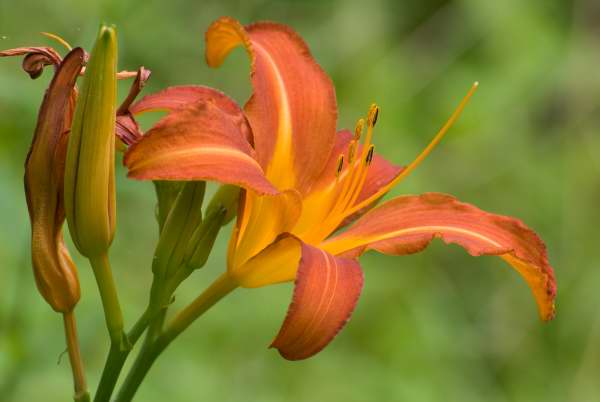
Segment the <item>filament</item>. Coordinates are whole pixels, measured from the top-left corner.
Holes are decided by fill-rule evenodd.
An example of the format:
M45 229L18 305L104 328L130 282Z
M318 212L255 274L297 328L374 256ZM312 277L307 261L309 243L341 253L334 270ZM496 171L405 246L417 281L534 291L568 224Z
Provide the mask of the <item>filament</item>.
M72 49L72 46L64 39L58 35L52 33L44 32L40 32L40 34L49 38L57 42L63 46L69 51L73 50Z
M345 214L347 216L369 205L378 199L390 190L405 178L424 160L443 138L449 129L459 117L468 102L478 87L479 83L475 82L448 120L424 150L393 180L378 191L358 204L351 207Z

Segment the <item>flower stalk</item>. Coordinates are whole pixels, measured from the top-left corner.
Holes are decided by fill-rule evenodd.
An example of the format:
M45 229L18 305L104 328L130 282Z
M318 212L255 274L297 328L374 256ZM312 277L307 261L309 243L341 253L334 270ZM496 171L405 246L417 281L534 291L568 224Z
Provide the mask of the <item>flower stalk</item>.
M90 397L87 388L84 369L79 345L74 312L63 313L63 321L68 354L73 376L74 388L74 402L90 402Z
M197 319L205 313L219 301L238 287L237 283L226 273L220 276L201 294L190 304L180 312L176 316L163 332L153 340L145 343L141 350L116 397L114 402L128 402L132 400L145 377L158 357L174 339L193 323Z

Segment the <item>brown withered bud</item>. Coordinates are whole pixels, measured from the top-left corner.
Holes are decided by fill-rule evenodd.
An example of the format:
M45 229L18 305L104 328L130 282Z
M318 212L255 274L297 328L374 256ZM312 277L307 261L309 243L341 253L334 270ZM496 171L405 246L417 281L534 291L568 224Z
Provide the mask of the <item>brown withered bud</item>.
M49 65L58 66L61 62L61 57L53 48L47 47L20 47L22 48L17 48L0 51L0 57L20 56L25 55L22 65L24 71L29 74L30 78L35 79L39 77L42 73L44 68Z
M65 218L63 194L64 167L65 163L68 132L70 128L76 97L75 82L84 64L85 54L81 48L75 48L60 62L56 63L57 67L53 78L46 92L39 111L37 125L25 166L25 189L32 230L32 261L36 284L41 294L54 310L64 313L72 310L80 298L80 288L76 268L63 242L62 229ZM40 73L46 61L40 60L38 64ZM36 69L26 70L34 79ZM31 59L36 53L29 53L25 60Z
M143 134L138 124L130 110L130 107L144 87L151 75L151 71L142 66L138 70L135 79L130 88L128 95L118 108L116 114L116 134L120 141L128 146L133 144L139 140Z

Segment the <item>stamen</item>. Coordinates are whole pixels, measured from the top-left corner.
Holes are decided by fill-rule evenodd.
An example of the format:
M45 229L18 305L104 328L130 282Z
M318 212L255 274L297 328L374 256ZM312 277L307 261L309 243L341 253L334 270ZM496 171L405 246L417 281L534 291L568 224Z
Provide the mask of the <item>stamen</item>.
M367 132L363 147L363 151L360 159L365 159L368 151L371 144L373 133L373 129L378 117L379 112L379 108L376 104L372 104L369 109L367 121Z
M363 118L360 118L357 122L355 127L354 136L354 140L357 141L360 139L365 122Z
M366 166L368 166L372 163L374 151L374 145L371 145L369 148L365 161Z
M336 173L336 179L339 179L340 174L343 169L344 161L344 156L345 155L341 154L338 159Z
M448 120L424 150L393 180L388 184L380 189L379 191L358 204L350 208L345 214L345 217L367 206L385 194L406 177L423 161L441 140L453 124L458 118L466 105L478 87L479 83L475 82Z
M351 165L354 163L354 160L356 152L357 142L354 140L352 140L348 148L348 164Z
M355 193L360 192L360 188L364 183L363 176L366 176L366 171L368 167L367 159L370 152L372 157L372 147L371 142L373 134L373 128L378 116L379 110L376 104L372 104L369 109L367 120L367 133L360 158L360 162L357 167L353 162L349 167L349 174L345 178L346 182L344 184L336 202L330 212L330 216L335 218L343 214L346 209L350 206L349 202L354 198ZM366 121L362 118L358 120L355 131L355 140L357 142ZM352 159L356 157L353 154Z
M379 107L375 104L373 103L370 108L369 110L368 117L368 125L372 127L374 127L377 121L379 112Z
M347 208L352 206L356 201L361 193L367 178L369 167L371 165L374 155L374 145L371 145L368 151L364 161L364 166L361 172L359 180L357 184L354 188L350 197L344 204L343 208L341 212L343 217L348 216L343 213Z
M54 40L59 43L70 51L72 50L72 47L68 42L58 35L46 32L40 32L40 34Z

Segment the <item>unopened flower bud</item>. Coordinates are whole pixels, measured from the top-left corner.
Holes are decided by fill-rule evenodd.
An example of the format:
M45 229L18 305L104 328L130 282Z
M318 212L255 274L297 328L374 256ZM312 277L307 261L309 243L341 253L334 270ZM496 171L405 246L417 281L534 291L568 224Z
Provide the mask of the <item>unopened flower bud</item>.
M184 260L189 241L195 231L202 223L202 206L206 185L204 181L197 181L193 182L185 182L177 197L173 203L167 218L164 223L156 249L153 264L153 270L154 274L162 277L171 276L183 265Z
M87 257L97 257L107 251L114 237L115 225L115 187L114 170L115 148L116 76L117 49L116 32L113 27L101 26L99 34L86 69L69 139L65 173L65 206L68 224L72 239L81 253Z
M190 271L201 268L205 265L211 252L218 234L224 221L228 211L224 208L219 209L214 209L206 215L201 225L197 228L188 244L185 259L186 268Z
M180 191L185 183L177 181L153 181L157 198L156 212L156 216L159 226L159 233L162 232L165 222Z
M222 226L228 223L236 216L237 212L240 195L240 188L234 185L224 184L226 185L221 185L210 201L206 209L206 215L208 216L223 209L226 211L225 215L222 222Z

